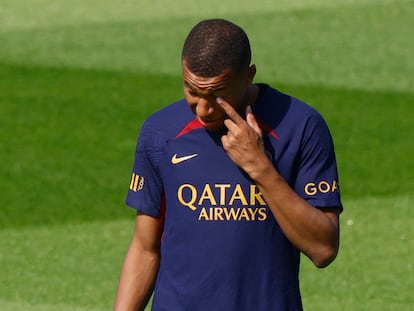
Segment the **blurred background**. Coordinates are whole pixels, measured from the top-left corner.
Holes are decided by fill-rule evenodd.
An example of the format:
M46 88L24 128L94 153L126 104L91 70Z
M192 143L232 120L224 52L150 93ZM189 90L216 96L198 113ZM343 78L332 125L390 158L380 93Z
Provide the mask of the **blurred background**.
M264 82L301 99L318 109L326 119L334 137L339 167L341 192L345 209L341 217L342 243L338 259L325 270L317 270L304 256L301 271L302 292L305 310L412 310L413 264L414 143L414 57L414 1L335 0L227 1L210 0L207 4L184 0L175 1L123 0L58 1L44 0L1 0L0 8L0 310L111 310L121 265L132 234L135 212L124 204L130 178L137 136L144 119L158 109L182 97L180 55L183 42L191 27L201 19L216 17L226 18L242 26L249 36L257 69L256 82Z

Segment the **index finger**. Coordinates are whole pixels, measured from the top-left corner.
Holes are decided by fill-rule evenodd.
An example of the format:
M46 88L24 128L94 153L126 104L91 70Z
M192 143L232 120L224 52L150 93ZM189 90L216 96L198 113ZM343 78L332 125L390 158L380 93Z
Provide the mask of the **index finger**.
M219 105L225 112L229 118L231 120L236 124L240 124L241 122L245 122L244 120L232 106L222 98L217 96L216 101Z

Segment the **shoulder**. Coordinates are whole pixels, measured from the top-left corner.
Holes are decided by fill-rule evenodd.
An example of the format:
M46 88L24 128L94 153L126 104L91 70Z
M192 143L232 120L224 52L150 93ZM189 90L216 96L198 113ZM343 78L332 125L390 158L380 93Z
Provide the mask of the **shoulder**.
M282 128L286 130L290 129L297 133L307 128L312 125L326 125L324 118L316 109L300 99L280 91L266 84L259 85L261 89L256 108L255 113L274 129L277 128Z
M138 147L148 150L151 149L158 149L170 138L175 136L190 120L194 119L194 116L189 108L185 99L182 99L167 106L151 114L144 122L140 130L138 141Z
M141 132L150 132L154 134L161 135L173 135L177 133L184 125L194 118L193 114L189 108L187 103L185 99L181 99L155 112L148 117L145 121L141 129Z
M275 107L278 110L285 110L302 117L317 115L321 115L316 109L297 97L290 95L268 85L264 84L260 86L262 91L262 100L268 102L272 102L271 106ZM265 105L268 107L270 105Z
M178 128L193 118L194 116L189 108L187 103L185 99L181 99L155 112L148 117L144 123L143 127L148 128L167 131L172 130L177 126Z

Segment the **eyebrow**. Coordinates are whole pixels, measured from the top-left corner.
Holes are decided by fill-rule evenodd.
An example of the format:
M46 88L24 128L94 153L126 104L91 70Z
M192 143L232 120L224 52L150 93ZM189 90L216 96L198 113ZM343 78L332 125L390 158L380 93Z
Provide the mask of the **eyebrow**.
M204 90L208 91L212 93L219 91L221 91L225 89L224 87L220 87L214 88L210 87L206 88L201 88L197 87L190 82L188 81L184 81L185 86L189 88L193 91L201 90L205 91Z

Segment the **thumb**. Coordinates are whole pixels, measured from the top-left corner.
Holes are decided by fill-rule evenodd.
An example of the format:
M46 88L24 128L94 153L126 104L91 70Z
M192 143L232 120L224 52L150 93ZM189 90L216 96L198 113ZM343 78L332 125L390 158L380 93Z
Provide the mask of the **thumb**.
M246 120L250 127L252 127L257 134L261 137L262 137L262 133L261 129L258 124L254 115L252 112L251 106L250 105L246 107Z

